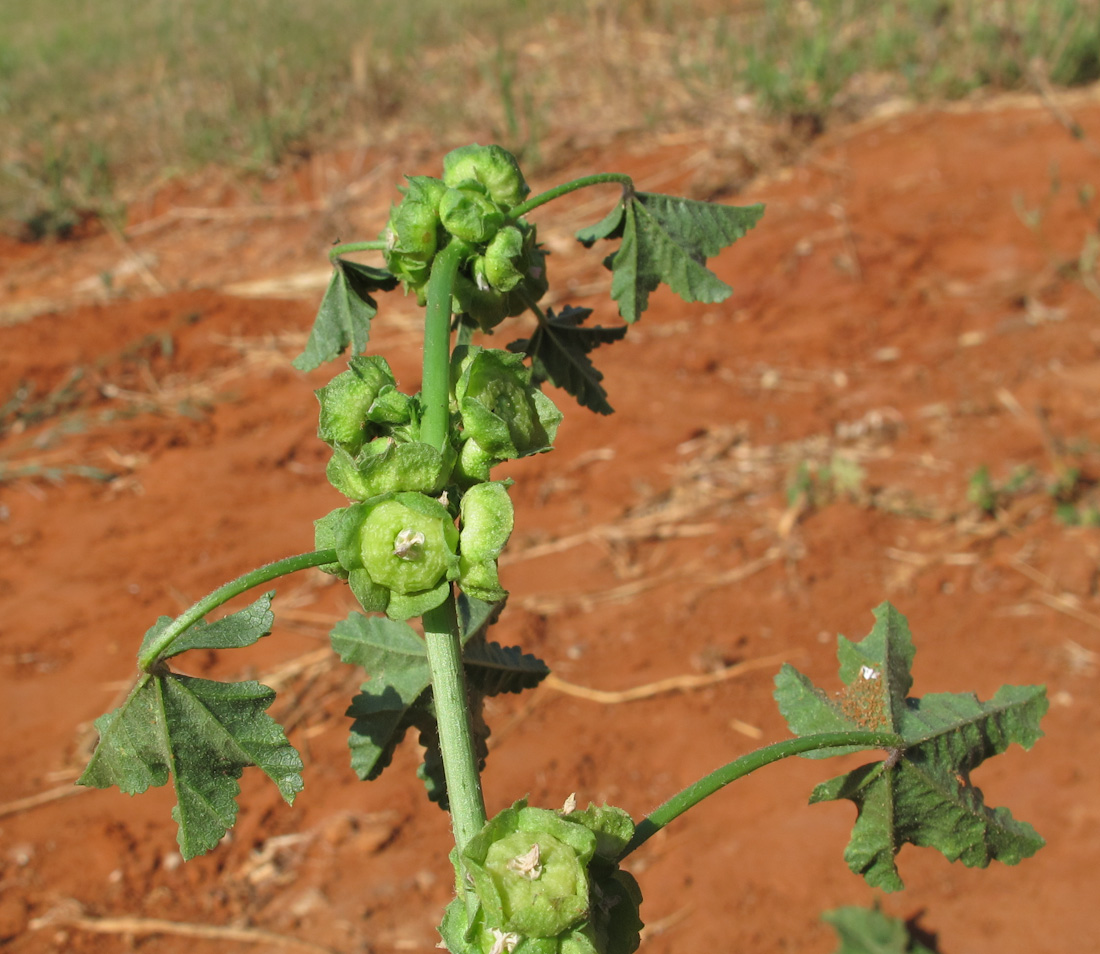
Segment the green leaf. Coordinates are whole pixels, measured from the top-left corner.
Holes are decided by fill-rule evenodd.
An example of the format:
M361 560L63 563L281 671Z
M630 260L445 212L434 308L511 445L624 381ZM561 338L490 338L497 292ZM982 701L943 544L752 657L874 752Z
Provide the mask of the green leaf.
M332 629L331 642L343 661L363 667L370 675L346 712L353 720L349 741L353 769L364 780L376 779L391 761L396 748L410 729L416 729L426 754L418 772L431 799L447 809L447 798L426 647L422 638L407 623L381 617L367 617L354 612ZM479 767L485 766L489 730L482 717L483 698L501 692L516 692L537 684L548 672L546 665L532 656L485 641L485 631L498 617L502 604L486 602L461 594L457 601L457 613L463 646L469 709Z
M981 702L971 693L929 695L921 699L907 697L914 649L905 618L886 602L875 610L876 623L870 635L857 644L839 636L840 675L847 688L831 698L787 664L776 678L775 698L792 731L799 736L829 731L880 730L896 732L905 742L883 762L869 764L817 786L810 802L847 799L855 803L859 812L845 856L848 866L874 886L890 891L904 887L895 864L896 854L905 843L936 848L949 859L973 867L986 867L992 859L1011 865L1035 853L1045 843L1029 824L1014 820L1007 809L986 807L981 791L970 781L970 773L988 757L1004 752L1013 741L1028 749L1042 736L1038 725L1048 706L1043 686L1002 687L989 702ZM831 749L837 754L854 749Z
M469 686L484 696L493 696L503 693L517 693L536 686L551 672L546 663L534 655L524 653L520 647L505 647L496 642L488 641L482 635L466 643L463 655L464 667Z
M256 682L224 683L184 676L162 669L142 676L121 707L95 721L101 739L78 784L100 788L114 785L131 795L165 784L171 776L178 802L172 814L178 824L178 844L186 860L213 848L236 821L240 774L247 765L257 765L273 780L288 804L302 790L301 759L278 724L264 713L276 696L273 690Z
M526 353L531 359L534 384L547 381L573 395L580 405L600 414L609 414L613 412L602 384L603 374L595 368L587 354L601 345L620 340L625 336L628 327L610 328L598 326L590 328L580 327L592 313L591 309L567 306L559 315L548 309L545 321L541 321L531 338L514 341L507 346L509 351Z
M413 708L430 687L431 682L424 641L407 623L380 617L366 617L353 611L346 619L336 624L331 633L332 645L343 661L364 668L371 676L351 702L346 714L354 719L349 740L352 767L360 778L366 780L377 778L390 762L394 751L414 721Z
M390 290L397 286L397 278L388 271L337 258L333 274L321 304L304 351L292 363L300 371L310 371L335 358L350 346L353 354L362 354L369 338L370 322L378 311L373 292Z
M588 247L598 239L622 238L620 248L605 262L613 273L611 295L619 304L620 315L629 323L636 321L646 309L649 295L662 281L685 301L715 303L725 300L733 290L706 267L705 261L741 237L758 222L763 213L763 205L734 207L657 194L627 193L620 204L599 223L577 233L577 238Z
M821 917L835 929L841 945L833 954L936 954L933 950L913 938L904 921L888 916L876 908L872 909L850 906L823 912Z
M275 591L270 591L244 609L210 623L199 620L186 629L167 646L161 648L157 658L165 660L191 649L224 649L241 648L251 645L270 633L274 618L271 608L271 600ZM145 633L139 652L139 657L151 646L172 621L173 617L163 616Z

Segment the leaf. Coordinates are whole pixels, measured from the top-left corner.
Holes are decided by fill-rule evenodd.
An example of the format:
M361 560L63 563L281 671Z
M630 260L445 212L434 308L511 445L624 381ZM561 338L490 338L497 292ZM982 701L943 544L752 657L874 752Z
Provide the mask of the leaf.
M734 207L657 194L628 192L617 206L600 223L576 233L578 240L589 247L598 239L622 238L620 248L604 262L613 271L611 295L618 302L620 314L629 323L636 321L646 309L649 295L662 281L685 301L715 303L725 300L733 290L706 267L705 261L741 237L759 221L764 209L762 205Z
M372 292L392 290L397 284L397 278L385 269L380 269L337 258L333 274L321 304L304 351L291 363L300 371L310 371L335 358L350 346L353 354L362 354L369 338L370 323L378 310Z
M1043 686L1003 687L985 704L970 693L929 695L921 699L907 697L914 649L906 621L888 602L875 609L876 623L869 636L857 644L838 637L840 675L847 688L832 699L787 664L776 678L775 698L792 731L798 736L830 731L881 730L896 732L905 742L884 761L870 764L819 785L811 795L811 803L844 798L855 803L859 812L845 856L850 868L875 886L891 892L904 887L895 865L896 854L905 843L936 848L949 859L973 867L986 867L992 859L1011 865L1035 853L1045 843L1029 824L1014 820L1007 809L986 807L981 791L971 783L970 773L988 757L1004 752L1013 741L1028 749L1042 736L1038 723L1048 707ZM834 755L854 749L830 749Z
M510 351L526 353L531 359L534 383L547 381L573 395L580 405L600 414L609 414L613 411L601 382L604 377L588 357L588 353L601 345L620 340L625 336L628 327L610 328L598 326L590 328L580 327L592 313L591 309L567 306L559 315L548 309L545 321L541 321L531 338L514 341L507 346Z
M538 657L525 653L518 647L505 647L495 642L485 640L483 635L469 641L464 648L463 661L469 687L484 696L493 696L503 693L518 693L536 686L550 673L549 667Z
M414 721L411 710L430 687L431 681L424 640L406 623L382 617L366 617L353 611L346 619L336 624L331 633L332 645L343 661L363 667L371 676L353 699L346 713L353 721L349 741L352 767L360 778L366 780L377 778L390 762L394 751Z
M424 782L430 799L447 808L447 798L425 640L406 623L382 617L367 617L355 612L332 628L332 645L344 661L363 667L370 675L346 712L353 720L349 741L353 768L364 781L377 778L391 761L396 748L411 727L418 730L420 743L426 751L418 773ZM484 632L496 619L503 604L477 600L463 593L457 600L457 615L463 644L468 703L479 766L484 767L489 731L482 717L483 698L501 692L516 692L538 683L549 671L543 662L512 648L504 648L485 640Z
M191 649L222 649L241 648L251 645L270 633L274 618L271 608L271 600L275 591L270 591L244 609L210 623L200 619L185 630L168 645L162 648L158 654L159 660L165 660ZM174 619L163 615L145 634L139 652L139 656L155 644L157 638Z
M876 908L872 909L850 906L823 912L821 917L835 929L841 944L833 954L935 954L934 950L917 941L911 934L905 922L888 916Z
M212 849L235 822L240 788L237 782L245 766L257 765L270 777L289 804L302 789L302 761L279 725L264 713L276 696L273 690L256 682L224 683L179 675L162 668L142 676L121 707L95 721L101 739L78 784L100 788L115 785L131 796L166 783L171 776L178 803L172 814L178 824L178 844L185 860Z

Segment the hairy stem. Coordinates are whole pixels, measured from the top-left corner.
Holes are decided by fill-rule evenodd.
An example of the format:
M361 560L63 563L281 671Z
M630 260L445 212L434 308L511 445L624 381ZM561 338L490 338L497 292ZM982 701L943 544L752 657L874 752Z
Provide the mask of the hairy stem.
M451 299L454 283L460 261L467 248L463 243L451 242L435 257L427 288L422 384L421 393L423 412L421 439L442 451L446 442L450 415L449 400Z
M475 749L467 711L467 701L455 604L452 595L441 606L423 615L428 664L431 674L435 707L449 803L456 846L461 850L484 825L486 818Z
M460 637L454 598L452 594L441 606L423 615L423 622L443 763L456 846L461 850L486 821L474 743L468 716ZM459 263L468 248L453 241L436 256L428 283L423 361L421 439L442 450L447 442L450 419L450 335L452 290Z
M529 199L508 211L508 217L514 221L538 207L571 192L590 186L611 183L616 183L623 186L624 192L633 189L633 181L627 174L613 173L588 175L556 187Z
M384 251L387 246L385 240L372 240L338 244L332 247L329 252L329 260L334 264L341 255L364 251Z
M893 749L903 746L902 738L892 733L860 731L817 734L790 739L751 752L712 772L668 800L639 823L631 840L624 849L620 857L624 857L632 852L667 824L728 784L772 762L813 751L839 747L859 747Z
M336 552L332 549L324 549L285 558L253 570L225 584L198 601L170 623L154 642L137 658L142 671L148 671L180 635L210 612L241 593L277 578L304 569L336 562Z

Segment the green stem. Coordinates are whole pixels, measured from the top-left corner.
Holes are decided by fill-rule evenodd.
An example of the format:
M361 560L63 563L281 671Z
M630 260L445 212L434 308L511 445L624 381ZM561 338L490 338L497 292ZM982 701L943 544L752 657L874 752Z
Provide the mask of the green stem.
M450 380L450 333L452 292L460 261L469 248L463 243L452 241L434 258L427 288L427 296L421 393L423 416L421 424L421 440L442 451L447 439L450 413L449 402Z
M461 850L487 822L472 732L469 724L461 649L454 598L450 596L442 605L423 615L428 664L430 668L440 744L456 846Z
M639 823L631 840L620 855L620 859L632 852L667 824L706 798L730 783L770 763L808 752L838 747L854 747L895 749L903 746L903 739L893 733L860 731L817 734L790 739L764 747L739 758L712 772L668 800Z
M304 569L336 562L336 552L332 549L324 549L288 557L253 570L225 584L198 601L169 624L152 644L139 654L138 663L142 670L148 672L170 647L180 635L210 612L241 593L277 578Z
M329 259L334 264L341 255L364 251L384 251L388 244L383 240L373 240L369 241L364 241L339 244L332 247L329 252Z
M486 818L471 727L469 722L460 637L454 599L452 594L442 605L422 616L443 763L456 846L461 850L484 825ZM470 249L463 243L452 241L435 258L428 283L423 362L421 439L442 450L447 442L450 423L450 336L452 291L459 264Z
M525 215L536 208L568 193L590 186L611 183L616 183L622 185L625 193L633 189L633 181L629 175L617 173L607 173L586 176L554 188L531 198L508 211L508 217L513 221Z

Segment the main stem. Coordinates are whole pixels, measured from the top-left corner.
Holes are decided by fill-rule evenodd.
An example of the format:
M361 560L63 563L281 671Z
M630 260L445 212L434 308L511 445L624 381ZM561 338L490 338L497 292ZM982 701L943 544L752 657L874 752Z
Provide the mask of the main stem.
M728 784L768 764L792 756L829 748L854 747L895 749L904 745L901 737L891 733L862 731L823 733L789 739L751 752L723 766L688 787L668 800L639 823L631 840L621 853L620 859L632 852L667 824Z
M486 817L473 738L468 716L461 643L453 594L442 605L423 615L428 665L430 669L441 751L456 846L460 851L484 825ZM453 241L436 256L428 284L423 363L421 440L442 450L447 440L450 420L450 331L452 290L463 249Z

